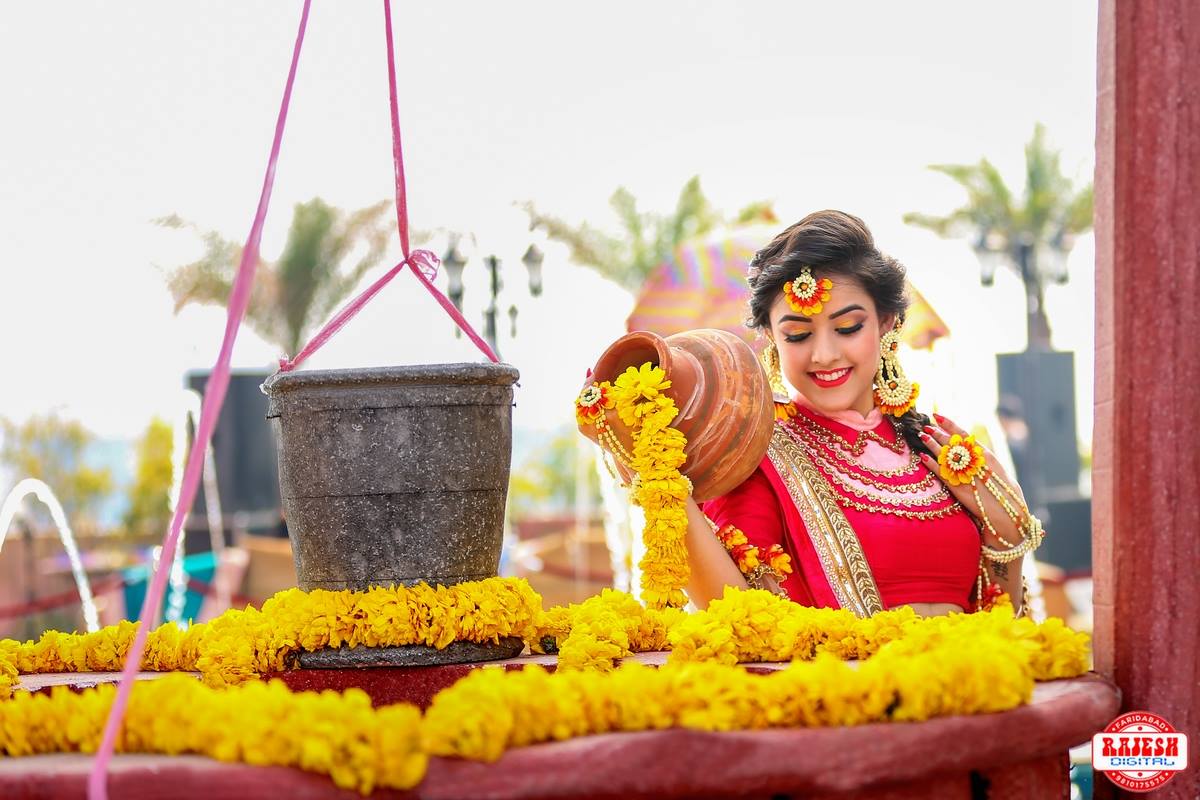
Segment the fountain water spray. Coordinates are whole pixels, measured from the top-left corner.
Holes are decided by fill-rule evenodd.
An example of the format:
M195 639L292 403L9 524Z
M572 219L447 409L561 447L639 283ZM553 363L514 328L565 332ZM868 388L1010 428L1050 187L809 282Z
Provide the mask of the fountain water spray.
M0 546L1 550L9 528L25 497L32 494L48 508L68 557L73 575L80 597L86 628L90 633L99 630L98 614L87 575L83 567L75 540L62 506L48 485L39 479L28 478L19 482L8 494L0 508Z
M178 504L183 476L189 451L189 428L198 424L202 403L200 395L196 391L188 390L183 392L180 415L175 424L172 450L173 476L169 497L169 507L172 514ZM223 518L217 481L214 450L210 441L206 450L202 473L206 518L214 554L218 555L224 550ZM166 619L177 624L181 623L186 600L187 582L183 566L185 554L185 538L181 538L180 543L176 550L169 577L170 590L167 604ZM156 548L154 558L156 565L160 548Z

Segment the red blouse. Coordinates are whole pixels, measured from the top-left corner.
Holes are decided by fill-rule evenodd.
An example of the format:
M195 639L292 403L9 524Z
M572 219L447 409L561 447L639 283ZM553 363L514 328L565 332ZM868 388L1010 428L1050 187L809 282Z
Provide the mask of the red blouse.
M938 478L913 457L909 448L886 417L867 434L801 406L795 419L776 423L803 448L834 491L847 520L856 533L886 609L911 603L950 603L968 608L980 557L980 536L971 516L945 491ZM718 527L730 524L742 529L750 543L762 548L779 543L792 558L793 570L781 585L793 600L807 606L838 607L798 510L770 459L766 457L750 478L728 494L702 504L704 512ZM867 450L887 447L899 467L882 470Z

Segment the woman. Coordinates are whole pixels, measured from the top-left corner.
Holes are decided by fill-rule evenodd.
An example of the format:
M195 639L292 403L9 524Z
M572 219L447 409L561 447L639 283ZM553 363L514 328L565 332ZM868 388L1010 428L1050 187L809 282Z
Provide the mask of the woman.
M781 402L769 453L749 479L728 494L699 506L688 498L689 597L702 608L728 586L764 586L805 605L848 608L861 616L907 604L922 616L964 611L986 605L1004 591L1023 612L1022 557L1041 541L1041 527L996 459L947 418L932 420L914 411L917 387L906 380L894 354L906 307L904 266L878 251L864 222L842 212L822 210L783 231L751 261L751 324L769 340L764 360L777 387L779 371L798 392L791 402Z

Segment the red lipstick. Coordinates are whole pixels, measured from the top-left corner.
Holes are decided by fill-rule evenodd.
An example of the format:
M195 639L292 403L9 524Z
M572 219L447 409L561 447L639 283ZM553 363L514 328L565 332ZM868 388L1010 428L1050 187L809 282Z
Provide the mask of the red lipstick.
M818 386L822 388L832 388L844 384L849 378L852 368L849 367L838 370L833 370L807 373L811 380ZM828 376L836 376L831 379Z

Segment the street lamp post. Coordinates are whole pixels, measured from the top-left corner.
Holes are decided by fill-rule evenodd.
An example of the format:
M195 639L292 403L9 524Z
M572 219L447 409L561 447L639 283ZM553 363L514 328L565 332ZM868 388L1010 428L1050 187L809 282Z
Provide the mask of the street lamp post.
M542 293L542 267L544 256L536 244L531 243L528 247L521 260L526 267L529 274L529 287L532 296L537 297Z
M498 333L499 297L503 285L501 274L501 261L496 255L491 254L482 259L488 270L490 295L488 304L484 311L484 338L499 358ZM459 237L455 236L451 240L442 262L447 274L449 297L460 313L465 292L463 278L466 260L458 251ZM536 244L530 244L521 259L528 272L530 294L535 297L540 296L543 287L542 274L543 254ZM511 303L507 311L510 321L510 338L516 336L516 322L519 308ZM456 337L462 332L456 328Z
M498 358L499 354L497 327L497 305L499 292L502 286L499 275L499 259L494 255L488 255L484 260L489 270L490 276L490 287L491 291L490 302L484 313L485 323L485 338Z
M1060 284L1067 283L1066 259L1074 242L1072 236L1062 228L1046 242L1038 242L1032 233L1027 231L1008 235L986 228L981 228L978 238L973 246L981 265L981 284L991 286L998 268L1006 263L1015 266L1023 284L1026 299L1027 351L1052 351L1049 322L1045 309L1044 287L1048 279Z
M1024 352L997 354L997 384L1001 404L1010 409L1005 416L1023 421L1027 433L1017 437L1012 459L1027 502L1049 524L1054 523L1060 547L1085 549L1090 523L1079 522L1085 518L1087 502L1079 493L1080 462L1076 436L1074 370L1073 353L1054 351L1045 303L1045 286L1051 281L1062 284L1067 282L1066 260L1074 241L1063 225L1050 237L1030 231L1003 232L983 225L973 246L981 264L981 283L990 286L1000 266L1012 267L1020 277L1025 291L1027 346Z
M442 264L446 271L448 283L448 296L457 310L461 313L464 290L462 279L465 262L457 248L457 238L451 240L451 244L442 259ZM461 331L456 327L456 335L460 335Z

